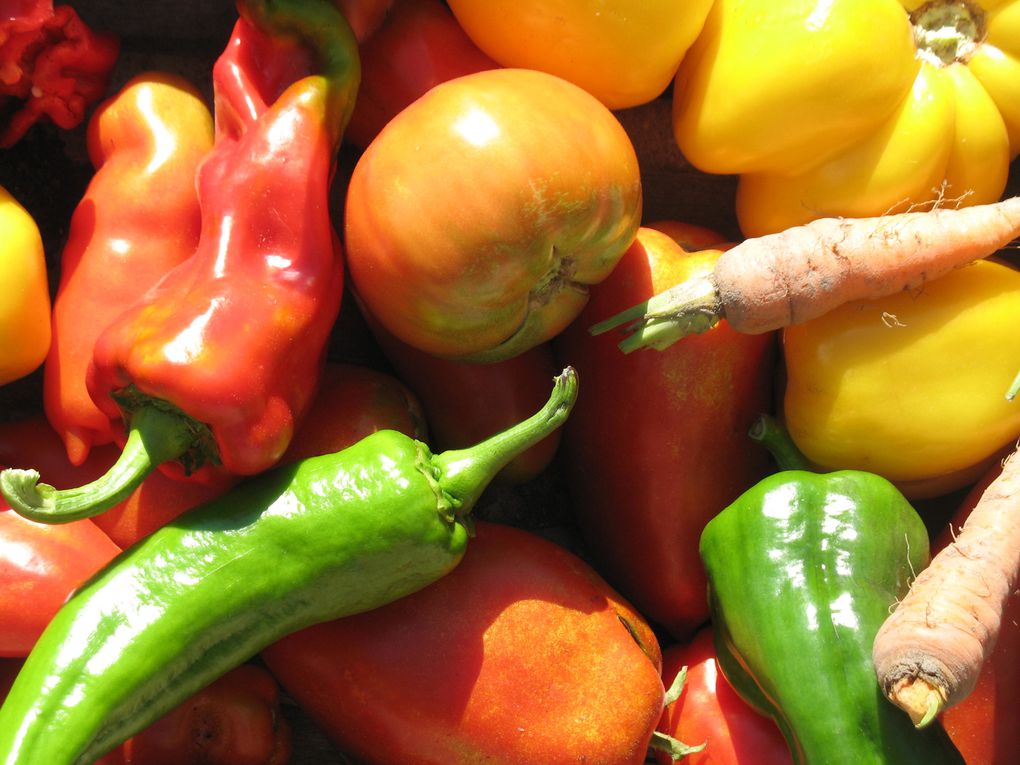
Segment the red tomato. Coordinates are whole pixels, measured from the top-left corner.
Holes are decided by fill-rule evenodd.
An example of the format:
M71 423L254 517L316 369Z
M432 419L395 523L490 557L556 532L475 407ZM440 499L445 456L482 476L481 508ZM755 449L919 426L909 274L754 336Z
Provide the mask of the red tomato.
M589 286L606 278L634 237L641 215L641 180L631 140L613 114L585 91L551 75L527 70L495 69L468 75L437 85L391 120L360 157L347 190L345 220L347 260L354 289L367 313L403 342L442 358L470 361L496 361L510 358L557 335L585 306Z
M362 78L353 115L345 131L344 139L363 149L397 113L437 84L463 75L499 67L496 63L478 49L462 29L445 4L437 0L396 0L384 23L360 49Z
M703 750L684 756L683 765L792 765L793 760L785 740L773 721L755 711L729 685L717 663L712 629L706 628L698 632L689 645L675 644L665 649L663 655L663 681L669 687L683 667L688 667L681 697L664 710L658 729L690 746L705 745ZM656 752L656 761L662 765L668 765L674 761L664 753Z
M592 289L590 303L577 320L555 342L561 362L576 367L583 390L564 428L561 450L578 525L599 570L650 620L659 624L679 640L686 640L708 619L707 582L698 551L699 537L706 522L769 471L767 454L748 439L747 430L759 414L770 410L775 357L774 335L740 335L724 323L662 351L647 350L622 354L613 335L590 336L588 327L691 276L709 273L721 253L718 249L686 253L670 236L644 227L609 278Z
M1020 596L1015 591L1004 613L999 638L979 677L976 687L964 700L944 712L941 719L947 732L969 765L1007 765L1016 761L1020 745L1020 728L1017 724L1017 710L1020 706ZM969 492L948 525L936 539L933 545L932 555L950 543L953 531L960 528L986 487L1000 473L1001 465L997 463Z
M584 762L594 765L639 765L663 708L659 645L647 624L584 561L550 541L521 529L479 521L476 535L458 568L431 586L380 609L315 626L288 636L262 652L266 663L290 694L344 750L367 763L414 765L561 765Z

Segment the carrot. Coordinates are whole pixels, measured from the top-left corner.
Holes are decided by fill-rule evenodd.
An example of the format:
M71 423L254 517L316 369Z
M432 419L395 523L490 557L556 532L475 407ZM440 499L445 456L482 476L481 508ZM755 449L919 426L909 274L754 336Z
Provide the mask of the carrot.
M995 253L1020 235L1020 196L1001 201L961 208L936 207L926 212L911 212L867 218L825 218L772 235L748 239L725 252L709 277L685 281L590 328L592 335L620 327L630 335L619 344L626 353L645 346L661 350L687 335L704 332L724 318L738 332L755 335L810 320L852 300L877 298L904 290L917 290L928 280Z
M873 660L880 686L888 698L907 713L918 728L926 726L945 709L963 700L973 689L984 664L994 648L1009 599L1015 595L1020 557L1020 454L1015 449L1005 460L1001 473L987 487L952 543L940 551L912 583L908 592L877 633L873 646Z

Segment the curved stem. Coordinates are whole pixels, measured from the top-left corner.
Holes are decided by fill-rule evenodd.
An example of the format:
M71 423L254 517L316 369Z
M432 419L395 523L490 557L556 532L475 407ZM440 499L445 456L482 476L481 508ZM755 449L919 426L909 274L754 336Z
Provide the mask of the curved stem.
M180 414L148 405L138 409L132 416L126 444L116 462L103 476L81 487L59 490L49 484L39 483L40 476L37 470L7 469L0 472L0 492L16 512L32 520L47 523L64 523L97 515L127 498L159 464L178 458L193 446L193 428L190 422Z
M762 413L752 425L748 434L752 440L763 445L770 453L781 470L804 470L813 471L813 467L807 458L796 445L785 428L773 417Z
M577 397L578 382L576 370L568 366L554 380L553 390L546 404L532 416L469 448L447 451L434 456L432 460L440 488L453 504L455 515L458 508L464 508L461 515L472 507L493 477L511 460L547 436L565 422Z
M238 7L257 25L278 35L292 34L313 50L319 75L324 79L327 100L325 125L332 134L334 144L338 146L352 114L361 79L360 57L356 38L346 19L334 3L323 0L312 2L305 0L244 0Z

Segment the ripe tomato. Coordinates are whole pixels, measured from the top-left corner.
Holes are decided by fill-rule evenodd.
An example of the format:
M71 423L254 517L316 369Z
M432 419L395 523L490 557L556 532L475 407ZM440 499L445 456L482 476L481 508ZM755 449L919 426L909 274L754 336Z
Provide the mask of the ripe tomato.
M437 356L468 361L496 361L510 358L558 334L586 305L588 286L605 278L634 238L641 216L641 179L633 145L615 116L591 95L564 80L540 72L518 69L495 69L464 76L437 85L391 120L358 160L347 191L345 221L347 257L353 288L366 312L401 341Z

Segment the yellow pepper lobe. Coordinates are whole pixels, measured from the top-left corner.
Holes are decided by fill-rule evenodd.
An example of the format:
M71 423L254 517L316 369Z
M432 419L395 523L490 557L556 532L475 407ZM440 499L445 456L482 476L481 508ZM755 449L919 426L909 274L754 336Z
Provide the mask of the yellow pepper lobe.
M45 359L51 340L50 299L43 246L39 229L31 216L6 189L0 186L0 281L4 286L3 297L0 301L0 386L33 372Z

